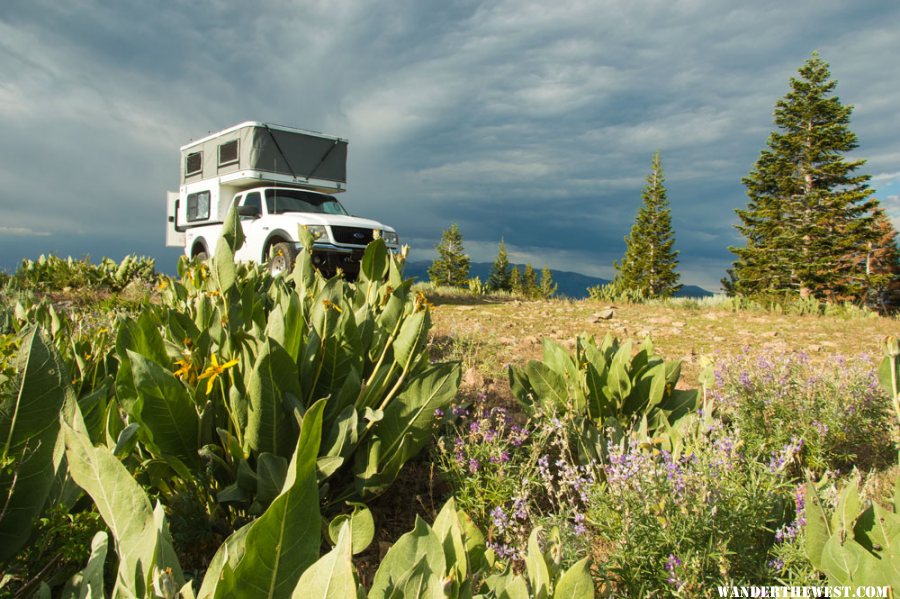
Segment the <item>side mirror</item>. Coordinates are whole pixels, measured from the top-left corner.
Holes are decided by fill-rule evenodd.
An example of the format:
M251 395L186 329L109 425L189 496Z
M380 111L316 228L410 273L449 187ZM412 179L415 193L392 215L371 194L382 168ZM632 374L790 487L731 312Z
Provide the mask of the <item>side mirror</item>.
M260 211L258 206L243 206L238 206L238 215L243 217L258 218L260 215Z

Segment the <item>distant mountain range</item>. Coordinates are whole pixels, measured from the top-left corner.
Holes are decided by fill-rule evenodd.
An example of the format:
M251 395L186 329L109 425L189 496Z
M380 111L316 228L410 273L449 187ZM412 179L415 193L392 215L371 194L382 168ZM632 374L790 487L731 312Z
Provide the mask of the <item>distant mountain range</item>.
M609 283L608 280L575 272L550 269L554 281L558 286L557 295L577 299L585 298L589 296L587 289L596 285ZM412 261L406 263L405 274L409 277L414 277L419 281L429 281L427 270L432 263L429 261ZM484 283L488 279L493 267L493 263L471 263L469 277L478 276ZM705 297L715 295L711 292L695 285L685 285L675 296L680 297ZM518 265L520 272L524 270L524 265ZM538 269L538 278L541 273Z

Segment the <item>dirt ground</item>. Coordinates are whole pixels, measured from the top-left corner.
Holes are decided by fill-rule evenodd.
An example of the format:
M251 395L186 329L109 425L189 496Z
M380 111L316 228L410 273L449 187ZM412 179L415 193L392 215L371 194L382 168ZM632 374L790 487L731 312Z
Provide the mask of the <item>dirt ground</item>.
M506 366L541 358L541 339L548 337L574 352L576 336L583 332L600 340L608 333L620 339L630 338L639 342L649 335L657 352L668 359L682 360L682 384L695 387L702 355L712 358L738 354L743 351L773 353L806 351L814 361L827 361L837 356L871 355L873 361L881 359L884 337L900 334L900 321L894 318L874 317L845 318L809 315L801 316L762 312L739 312L710 308L667 307L633 304L608 305L592 300L562 300L529 301L475 297L434 297L432 337L433 353L442 359L461 359L467 369L474 368L487 382L501 387L506 384Z

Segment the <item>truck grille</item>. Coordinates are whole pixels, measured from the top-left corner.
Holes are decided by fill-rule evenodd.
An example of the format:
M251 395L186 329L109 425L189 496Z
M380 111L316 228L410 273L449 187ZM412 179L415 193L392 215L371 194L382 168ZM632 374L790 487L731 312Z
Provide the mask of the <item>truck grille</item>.
M331 229L334 240L338 243L357 245L366 245L373 240L373 229L341 226L332 226Z

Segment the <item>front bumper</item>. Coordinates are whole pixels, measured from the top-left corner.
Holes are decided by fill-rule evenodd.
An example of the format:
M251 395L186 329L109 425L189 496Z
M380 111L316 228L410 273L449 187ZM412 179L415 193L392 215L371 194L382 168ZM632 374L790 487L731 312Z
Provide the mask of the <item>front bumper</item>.
M312 261L314 266L325 276L329 278L335 276L339 268L348 280L355 280L358 276L360 269L360 264L366 247L343 247L328 243L314 243L313 248ZM399 248L389 248L390 253L399 254Z

